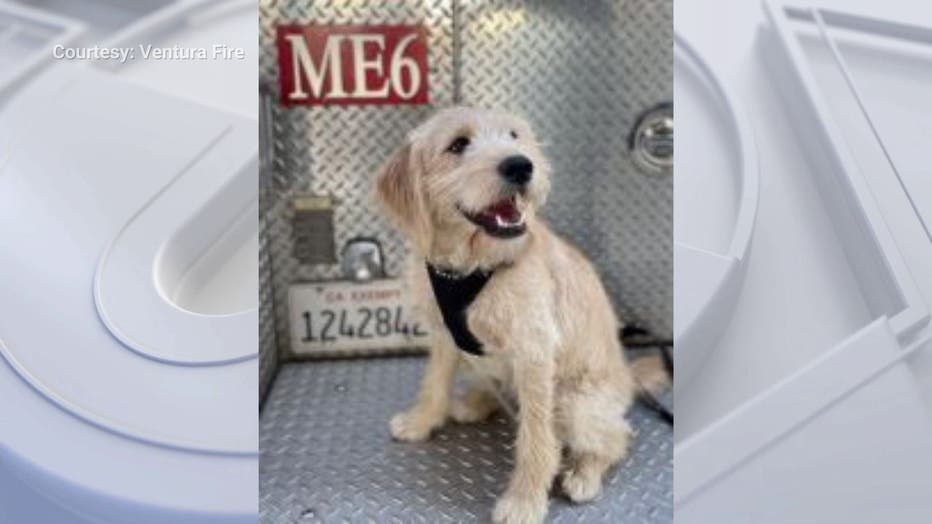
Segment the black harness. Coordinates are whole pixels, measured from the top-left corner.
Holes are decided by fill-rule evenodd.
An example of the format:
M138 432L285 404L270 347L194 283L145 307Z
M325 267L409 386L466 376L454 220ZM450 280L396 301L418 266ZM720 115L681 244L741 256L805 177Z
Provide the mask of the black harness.
M443 320L455 343L461 350L474 355L483 355L482 345L468 328L466 317L467 308L471 305L493 274L492 271L477 270L467 275L461 275L441 270L428 263L427 268L436 301L441 312Z

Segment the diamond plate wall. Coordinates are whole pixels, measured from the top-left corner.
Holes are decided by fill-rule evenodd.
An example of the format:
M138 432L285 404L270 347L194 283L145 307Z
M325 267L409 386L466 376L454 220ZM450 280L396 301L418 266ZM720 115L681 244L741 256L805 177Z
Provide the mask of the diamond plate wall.
M278 85L274 26L282 22L328 24L424 24L429 32L429 81L431 106L343 106L284 108L276 104L272 110L274 149L274 160L269 178L271 190L262 206L268 213L270 228L270 251L274 269L277 329L281 355L288 357L287 286L297 280L317 280L339 278L339 265L302 265L293 256L292 210L289 204L294 195L307 192L334 195L339 203L335 209L336 245L338 252L348 239L358 236L375 236L381 241L389 275L400 273L406 250L403 240L383 219L371 201L371 182L377 170L402 141L406 133L435 110L453 104L453 0L357 1L287 1L261 0L260 5L260 44L263 50L260 62L260 81L277 90Z
M673 0L577 1L498 0L479 2L463 2L459 10L461 99L465 105L501 107L521 113L532 122L554 167L553 195L546 212L553 226L579 246L596 263L624 321L644 326L664 336L672 335L672 227L673 181L671 176L650 176L639 172L628 155L627 136L641 113L660 102L672 100L673 77L672 64Z
M279 362L277 338L275 331L275 318L271 264L268 248L269 243L268 226L267 216L260 216L259 223L260 232L259 241L259 277L260 281L259 296L260 300L259 321L259 382L260 400L264 398L277 371Z
M577 244L597 263L625 321L651 328L659 334L672 334L672 178L643 175L632 164L627 149L626 137L639 114L659 102L672 99L672 0L510 1L461 2L452 0L356 1L260 0L260 81L274 92L278 83L274 27L281 22L349 24L423 23L430 29L430 106L347 106L284 108L274 103L271 109L274 158L260 188L260 210L266 222L280 356L288 358L287 287L293 281L337 278L338 266L304 266L292 257L291 197L306 192L333 194L340 202L335 212L337 250L354 235L376 236L382 241L389 273L398 274L406 250L401 238L383 221L369 199L371 177L407 132L437 108L455 103L514 109L531 119L555 167L554 195L547 212L554 226Z
M269 227L276 220L269 210L275 196L275 191L273 186L271 165L274 161L271 114L273 107L271 90L264 84L260 84L259 135L260 164L259 171L259 294L259 384L260 406L265 397L277 372L279 363L279 355L275 321L276 315L274 297L274 290Z

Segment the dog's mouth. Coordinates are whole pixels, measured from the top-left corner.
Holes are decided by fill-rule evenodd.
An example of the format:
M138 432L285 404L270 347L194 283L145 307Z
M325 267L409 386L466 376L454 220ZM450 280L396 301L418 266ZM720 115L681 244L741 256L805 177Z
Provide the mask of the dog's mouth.
M491 236L499 238L512 238L522 235L526 230L525 215L519 210L515 195L504 199L496 202L477 212L472 212L459 208L465 218L482 229Z

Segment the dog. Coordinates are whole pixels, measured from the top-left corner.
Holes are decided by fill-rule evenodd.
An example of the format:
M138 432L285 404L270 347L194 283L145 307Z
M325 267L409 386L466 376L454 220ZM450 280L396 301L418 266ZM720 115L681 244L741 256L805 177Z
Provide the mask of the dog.
M492 512L493 521L510 524L542 522L547 512L549 488L559 472L564 448L567 459L560 481L563 492L574 502L590 501L600 494L603 474L625 456L633 431L624 417L640 386L656 391L667 385L661 360L648 357L627 365L618 335L620 324L596 270L580 251L552 231L536 213L546 202L550 188L551 168L528 122L516 116L493 110L457 107L441 110L412 131L375 179L375 194L387 213L413 245L413 260L407 276L419 308L428 319L432 336L428 363L415 403L390 421L391 436L400 441L423 441L449 418L461 423L482 421L500 407L494 384L500 384L518 403L515 465L507 488ZM462 398L451 398L456 368L465 361L478 377Z

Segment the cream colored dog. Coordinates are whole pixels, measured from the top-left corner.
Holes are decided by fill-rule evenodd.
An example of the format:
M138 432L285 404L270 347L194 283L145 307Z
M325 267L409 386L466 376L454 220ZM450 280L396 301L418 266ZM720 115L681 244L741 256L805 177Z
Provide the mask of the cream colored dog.
M631 368L626 364L618 338L619 322L595 270L581 253L550 230L534 213L545 203L550 187L550 167L526 121L500 112L457 107L441 111L414 130L377 179L377 196L414 244L416 256L410 276L421 307L431 321L432 349L417 401L407 410L391 419L390 430L396 440L423 441L450 416L461 423L482 420L497 409L496 395L482 386L491 380L476 381L462 399L450 399L457 364L465 360L514 395L519 405L515 466L507 489L494 508L493 520L506 523L541 523L547 510L549 488L560 467L561 449L566 446L569 460L561 481L565 494L574 501L588 501L600 493L603 473L625 455L632 429L623 418L637 391ZM460 352L439 308L425 262L433 266L442 278L457 279L480 270L491 276L465 311L466 326L482 347L482 357ZM643 384L659 385L665 378L659 361L639 360L635 368Z

